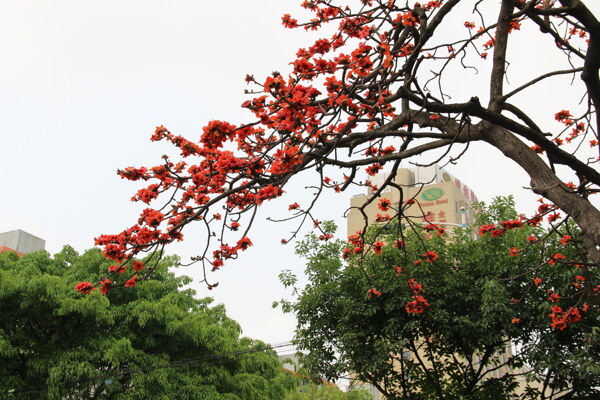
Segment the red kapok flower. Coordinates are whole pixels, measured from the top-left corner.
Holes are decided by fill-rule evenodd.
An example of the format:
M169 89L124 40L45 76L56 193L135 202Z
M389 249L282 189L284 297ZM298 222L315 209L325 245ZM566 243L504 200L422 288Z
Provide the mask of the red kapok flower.
M371 165L366 168L366 171L368 175L373 176L376 174L383 168L379 163L376 163Z
M544 148L537 144L533 146L531 146L531 149L535 151L536 153L541 154L545 152Z
M512 247L514 248L509 249L509 256L518 256L520 252L520 250L516 247Z
M554 265L557 260L561 260L566 258L565 256L560 253L557 253L551 257L549 261L548 259L548 264L553 265Z
M382 249L385 245L385 243L381 241L376 241L372 246L373 250L375 254L382 254Z
M242 250L245 250L253 244L251 240L247 237L242 237L237 243L237 247Z
M429 305L426 299L422 296L418 295L411 296L414 300L406 304L405 308L408 314L418 314L422 313L426 310Z
M387 198L380 198L379 202L378 207L380 210L385 212L389 210L389 207L391 207L391 200Z
M137 272L139 272L144 268L144 264L140 261L134 261L132 264L132 269Z
M483 225L479 228L478 233L480 236L484 236L485 234L486 233L491 231L495 229L497 225L493 224L488 224L490 225Z
M117 264L109 267L108 270L111 273L116 273L120 274L124 272L125 271L125 267L126 266Z
M134 276L125 282L124 286L127 287L132 287L137 285L137 275L134 275Z
M352 253L353 248L344 248L342 251L342 258L344 259L348 259Z
M548 300L552 302L556 302L560 301L560 295L556 293L551 293L549 297L548 296Z
M84 294L89 294L95 289L94 285L90 282L80 282L75 286L75 290L80 292Z
M548 216L548 222L553 222L559 219L560 218L560 214L558 213L553 213Z
M572 117L571 113L567 110L562 110L555 114L555 120L560 122L569 124L571 121L571 117Z
M402 248L406 246L406 245L405 241L401 240L396 240L393 246L393 247L398 248Z
M423 254L423 257L426 259L424 260L431 263L439 258L438 254L434 251L432 251L430 250Z
M569 322L574 323L579 322L581 319L581 315L578 309L576 308L569 308L566 313L568 317Z
M560 243L564 245L568 244L572 238L573 237L569 235L565 235L560 239Z
M367 293L370 299L371 298L381 296L381 292L373 288L372 288L368 290L367 289Z
M99 282L100 286L101 293L104 295L106 295L109 291L113 282L106 278Z
M422 286L413 279L412 278L407 281L407 283L408 285L415 295L420 293L422 290Z

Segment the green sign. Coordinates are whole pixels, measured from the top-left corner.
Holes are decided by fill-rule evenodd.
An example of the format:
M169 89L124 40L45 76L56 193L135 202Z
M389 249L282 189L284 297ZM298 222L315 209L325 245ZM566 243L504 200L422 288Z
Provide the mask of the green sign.
M440 198L444 195L444 191L442 189L438 188L432 188L424 191L421 195L422 198L427 201L432 201L436 200Z

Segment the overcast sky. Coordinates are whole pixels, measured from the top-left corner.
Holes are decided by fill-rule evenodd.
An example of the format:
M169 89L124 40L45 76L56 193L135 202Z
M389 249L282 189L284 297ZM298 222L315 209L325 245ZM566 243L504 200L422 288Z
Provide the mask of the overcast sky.
M93 238L99 234L119 232L135 222L141 206L128 201L139 186L120 179L114 172L122 167L160 164L160 155L171 151L167 145L148 141L155 126L163 124L173 132L197 139L204 124L215 118L240 123L251 117L238 106L244 101L244 77L248 72L260 78L275 70L286 73L297 49L311 44L311 38L301 30L284 30L279 19L285 12L300 14L299 1L267 0L202 1L198 0L17 0L0 0L0 166L3 174L0 192L0 232L22 229L46 240L47 250L55 254L67 243L80 251L93 246ZM270 308L271 302L286 295L276 276L284 267L302 271L302 262L294 256L292 246L283 247L278 243L292 227L263 221L269 215L284 216L287 204L306 197L302 180L288 189L290 197L265 206L252 238L255 244L240 260L211 277L222 284L210 293L201 285L194 285L200 296L210 296L225 304L229 315L240 323L246 335L272 343L288 342L293 336L293 319ZM520 189L529 183L523 174L491 149L475 145L462 162L447 169L472 188L481 200L488 201L495 195L515 193L522 212L533 211L535 197ZM522 67L533 69L553 60L546 57L544 48L528 49L527 40L537 33L524 31L521 42L515 46L510 71L516 85L526 79L515 72ZM329 198L321 208L319 219L335 219L343 226L342 213L352 193ZM561 109L561 95L538 92L526 101L551 115ZM190 231L185 242L169 250L187 258L203 246ZM452 82L467 101L483 73L465 80ZM180 271L195 277L199 273L191 267ZM596 15L600 12L600 2L592 1Z

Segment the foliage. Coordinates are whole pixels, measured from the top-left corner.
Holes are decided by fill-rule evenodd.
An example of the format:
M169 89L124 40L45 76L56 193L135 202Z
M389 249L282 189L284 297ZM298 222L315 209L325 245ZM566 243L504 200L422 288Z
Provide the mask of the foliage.
M487 208L483 203L478 217L479 229L453 229L450 233L439 226L426 225L414 230L391 224L373 226L365 236L366 242L375 244L349 257L347 266L340 257L347 246L356 249L356 237L348 243L337 240L322 242L313 233L297 245L297 253L306 259L307 287L297 289L297 278L287 271L280 277L286 286L293 287L297 297L283 302L284 309L297 316L296 346L306 354L300 361L311 371L332 380L351 370L359 380L373 384L390 399L443 399L448 398L507 399L519 392L523 398L592 398L600 393L600 342L598 338L600 319L596 291L588 282L597 278L598 271L573 261L583 252L579 232L574 224L548 228L520 222L511 198L498 198ZM405 241L397 241L398 230L406 234ZM324 224L332 234L332 224Z
M370 400L368 393L361 391L351 390L347 392L343 392L336 385L327 385L323 384L319 385L309 381L307 384L294 391L288 393L285 400Z
M189 277L177 277L167 269L179 261L174 257L165 258L156 268L152 279L140 282L129 290L113 291L104 296L96 290L85 296L72 290L75 284L85 278L102 276L109 263L98 250L90 250L79 256L71 247L66 247L52 258L44 252L28 254L20 258L14 253L0 253L0 391L0 399L228 399L283 399L285 392L295 384L292 377L281 373L277 356L262 343L240 336L241 330L237 323L227 317L223 305L210 307L211 299L196 299L192 290L183 287L191 281Z
M590 259L599 264L600 212L588 197L599 190L598 158L600 86L600 23L582 0L441 0L421 2L390 0L303 0L301 6L314 16L304 23L287 14L281 19L285 27L319 31L325 36L297 51L289 76L276 72L263 79L247 76L251 98L242 105L253 117L246 125L212 120L203 128L199 141L187 139L159 125L150 139L172 143L182 158L165 157L156 167L128 167L118 171L122 178L146 183L131 199L154 205L142 211L137 223L119 234L98 236L97 241L106 256L124 265L141 252L159 252L169 243L183 239L183 228L194 222L206 225L206 246L195 260L207 269L217 269L252 245L250 231L257 207L284 194L286 185L298 175L311 179L315 197L306 204L290 203L291 218L317 223L313 214L322 190L342 192L355 185L370 189L376 196L388 189L403 190L393 180L402 159L425 164L456 162L477 143L489 145L485 162L511 161L531 178L531 190L547 199L547 205L536 218L557 210L556 218L572 218L579 227ZM537 92L559 94L560 109L537 111ZM379 187L368 179L384 169L392 173ZM402 203L391 217L396 219L408 216ZM541 63L535 58L537 52L552 56L552 62ZM513 81L507 74L507 66L518 69ZM525 43L528 49L517 53L511 50ZM482 76L487 77L477 84L467 84ZM131 277L140 272L127 269Z

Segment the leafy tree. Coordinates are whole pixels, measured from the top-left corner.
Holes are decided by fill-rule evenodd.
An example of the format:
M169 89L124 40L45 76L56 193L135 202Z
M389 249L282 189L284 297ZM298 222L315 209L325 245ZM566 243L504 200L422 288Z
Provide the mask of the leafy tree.
M193 290L183 288L191 279L187 277L177 277L167 269L179 261L174 257L166 258L156 266L151 280L142 281L128 290L114 290L104 296L97 290L85 296L72 290L75 284L85 278L102 276L109 264L98 250L90 250L79 256L71 247L66 247L53 257L42 251L19 257L14 253L0 253L0 395L2 399L255 399L283 399L287 390L295 385L294 378L282 373L275 353L260 342L240 337L241 330L237 323L227 317L223 305L210 307L211 299L195 299ZM116 274L115 281L123 280L122 275Z
M423 233L408 230L406 241L399 241L393 231L402 228L391 224L373 227L365 236L373 245L359 254L349 256L345 266L340 254L348 255L346 248L355 249L359 238L351 238L351 243L336 241L322 242L313 233L297 245L297 253L307 259L306 272L308 283L304 289L297 288L298 279L288 271L280 275L281 281L298 295L293 301L282 301L283 309L297 316L296 346L306 354L301 361L309 370L331 380L352 370L358 379L373 384L389 399L512 399L515 395L531 399L592 399L600 395L600 319L595 291L586 282L597 278L598 271L572 261L583 249L575 224L564 225L556 234L543 241L554 229L520 223L511 198L498 198L488 208L483 205L478 217L479 229L458 229L448 232L439 226L427 225L419 228ZM328 223L323 225L331 234L334 228Z
M487 162L511 161L531 178L531 190L546 199L547 204L534 219L562 209L556 218L571 218L579 227L588 258L599 264L600 212L588 197L599 190L600 174L597 169L600 122L600 23L583 0L435 0L422 2L390 0L306 0L300 5L315 16L304 23L287 14L281 19L285 27L321 31L324 37L299 50L288 76L276 72L263 79L247 76L251 98L242 104L253 116L245 125L213 120L204 127L199 141L189 140L159 125L151 139L171 142L181 154L181 159L167 157L154 167L128 167L119 171L120 177L147 183L132 199L156 206L144 210L135 225L118 234L97 237L107 257L123 263L141 252L158 252L168 243L182 239L184 227L194 221L206 225L206 246L196 259L204 268L216 269L252 245L250 231L257 206L283 195L286 185L299 174L313 180L315 198L306 204L291 203L292 216L302 223L311 219L322 190L342 192L355 185L368 187L376 196L386 189L403 190L392 181L401 161L420 157L418 163L456 162L478 142L477 151L485 151ZM535 111L539 93L562 100L557 109ZM392 173L378 188L368 178L385 168ZM407 205L400 204L392 218L408 217ZM537 53L552 56L552 61L545 64L538 62ZM508 78L507 65L519 73ZM526 50L516 51L525 42Z
M371 398L368 393L363 391L351 390L347 392L343 392L336 385L316 384L314 382L310 382L294 391L288 393L285 400L370 400Z

